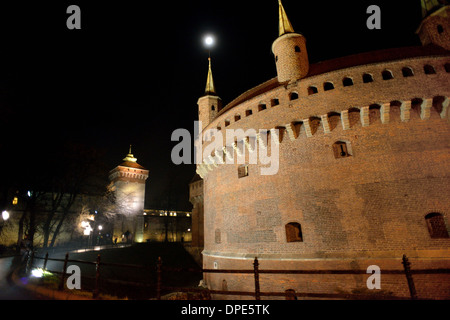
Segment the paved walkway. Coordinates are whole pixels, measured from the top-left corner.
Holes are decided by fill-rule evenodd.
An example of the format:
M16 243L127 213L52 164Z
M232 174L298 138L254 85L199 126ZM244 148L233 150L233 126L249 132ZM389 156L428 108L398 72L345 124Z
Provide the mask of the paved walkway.
M38 300L49 299L38 295L32 294L26 290L15 285L10 278L10 276L14 268L20 260L20 257L8 257L4 258L0 258L0 300Z

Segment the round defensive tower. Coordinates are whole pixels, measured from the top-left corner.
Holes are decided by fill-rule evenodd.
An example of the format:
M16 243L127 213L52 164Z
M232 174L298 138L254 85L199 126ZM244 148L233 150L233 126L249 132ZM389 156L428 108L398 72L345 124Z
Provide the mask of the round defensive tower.
M450 54L444 48L434 45L383 50L312 64L306 74L300 61L290 63L293 72L285 77L278 68L278 76L244 93L219 111L202 131L204 162L197 165L197 172L203 180L204 238L203 269L252 269L254 258L258 257L260 270L346 270L363 272L359 274L260 274L261 292L283 292L293 290L298 293L335 295L355 292L410 297L405 274L384 274L383 270L403 270L402 255L409 257L412 270L450 268L450 244L448 219L450 204L447 196L450 191L450 139L449 106ZM418 298L450 298L450 276L446 274L413 274ZM209 289L253 292L255 283L252 274L203 273ZM224 140L224 148L215 147L211 155L210 129L217 129L224 134L226 129L242 130L233 142ZM365 269L376 264L381 270L381 290L367 289ZM260 152L279 155L270 162L252 161L252 156ZM275 41L274 47L281 63L279 49L292 33L286 33ZM276 173L261 175L262 170L272 164L276 165ZM296 35L287 47L305 43ZM239 298L220 295L218 299Z

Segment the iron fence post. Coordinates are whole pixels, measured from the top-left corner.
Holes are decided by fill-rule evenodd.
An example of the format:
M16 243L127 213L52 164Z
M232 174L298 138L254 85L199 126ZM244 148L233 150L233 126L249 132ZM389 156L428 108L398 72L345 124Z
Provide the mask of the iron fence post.
M45 272L46 270L48 259L48 255L49 257L48 253L48 251L45 256L43 267L44 268L42 268Z
M95 283L95 287L93 291L93 297L94 299L98 297L99 293L99 287L100 269L100 265L101 259L100 254L98 254L96 264L96 272Z
M157 300L161 300L161 290L162 272L162 261L161 257L158 257L157 266L157 286L156 291L157 289L156 296Z
M69 255L69 253L66 253L65 257L64 264L61 276L59 287L58 289L61 291L64 289L64 283L66 272L67 266Z
M31 255L29 251L28 253L26 266L26 270L25 271L28 276L31 272L32 267L34 258L34 254L35 254L34 250L31 250Z
M254 266L254 271L255 289L255 300L260 300L260 292L259 273L259 263L257 258L256 256L253 264Z
M412 300L416 300L417 299L417 295L413 279L412 277L411 268L410 269L411 264L405 254L404 254L402 259L402 263L404 267L405 274L406 276L409 289L411 298Z

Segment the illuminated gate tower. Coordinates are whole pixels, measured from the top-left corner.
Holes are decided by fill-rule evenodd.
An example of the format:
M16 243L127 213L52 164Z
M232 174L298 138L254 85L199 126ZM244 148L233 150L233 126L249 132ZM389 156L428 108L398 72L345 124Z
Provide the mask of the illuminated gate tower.
M113 239L118 238L117 242L126 241L143 242L144 220L144 215L145 184L149 171L137 163L137 158L135 158L131 152L131 145L128 155L124 158L122 163L109 172L109 178L113 185L113 189L116 199L116 210L117 214L114 223Z

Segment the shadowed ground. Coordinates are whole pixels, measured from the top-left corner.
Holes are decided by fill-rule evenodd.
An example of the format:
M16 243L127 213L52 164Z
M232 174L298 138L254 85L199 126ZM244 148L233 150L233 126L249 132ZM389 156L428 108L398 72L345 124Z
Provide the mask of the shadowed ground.
M123 248L115 248L96 251L76 252L69 253L69 259L95 262L100 253L101 263L110 263L142 266L144 268L138 268L114 266L100 266L100 292L121 297L127 297L131 299L147 299L156 297L157 267L158 257L161 257L163 269L162 278L162 284L166 286L181 287L197 287L202 277L201 272L165 271L164 268L183 268L200 269L193 259L186 251L182 245L177 243L145 243ZM81 268L82 284L82 290L90 290L94 289L95 265L73 262L69 262L68 265L77 265ZM62 271L64 262L54 261L47 261L47 271ZM49 255L50 258L64 259L65 252ZM43 260L35 259L34 267L42 267ZM38 256L44 256L46 252L40 252ZM163 290L162 294L169 293Z

